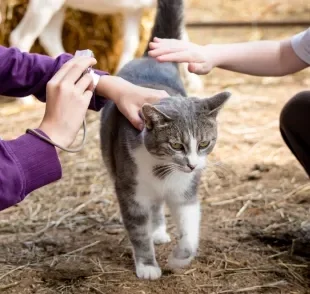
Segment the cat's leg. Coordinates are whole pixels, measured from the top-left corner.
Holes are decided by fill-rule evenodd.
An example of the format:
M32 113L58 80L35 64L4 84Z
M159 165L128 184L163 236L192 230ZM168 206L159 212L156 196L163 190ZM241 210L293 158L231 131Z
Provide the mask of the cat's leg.
M168 266L174 269L181 268L187 266L192 260L196 255L198 247L199 240L200 222L200 205L198 199L189 203L171 203L169 204L171 211L173 217L176 223L178 231L179 236L179 240L177 245L173 251L170 255L168 259Z
M119 63L117 67L117 72L126 64L132 60L134 59L137 50L139 46L140 38L140 26L142 14L142 10L138 10L136 11L125 13L123 15L123 38L124 46L123 51L120 58Z
M169 234L166 231L166 224L165 220L164 207L163 203L157 203L159 204L154 204L152 207L152 220L153 240L154 244L162 244L167 243L171 241Z
M65 12L66 8L63 6L61 9L56 12L39 37L40 43L51 57L56 57L65 52L65 50L62 43L62 36L63 26L65 18Z
M154 280L160 278L161 274L161 270L156 260L154 246L152 236L151 203L148 204L146 199L148 195L138 195L138 193L130 193L128 187L123 187L119 185L116 185L116 190L119 200L123 223L126 229L133 248L133 253L137 277L143 279L149 279ZM139 203L138 199L144 199L143 204Z

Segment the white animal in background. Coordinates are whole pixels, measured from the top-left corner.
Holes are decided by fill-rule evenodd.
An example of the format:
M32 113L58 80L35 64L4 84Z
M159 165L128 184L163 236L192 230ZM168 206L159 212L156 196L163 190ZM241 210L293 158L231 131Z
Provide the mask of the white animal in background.
M143 10L156 7L156 0L62 0L29 0L26 12L24 16L16 28L11 32L9 41L11 46L19 48L22 52L29 52L35 41L38 37L42 46L50 56L55 57L65 52L62 42L62 32L65 16L66 7L100 15L121 13L123 17L123 30L124 48L117 69L117 71L134 58L137 49L139 45L139 34L140 26ZM189 90L197 91L203 89L203 83L199 76L193 74L187 71L187 64L182 64L183 77ZM26 97L21 100L25 103L29 103L32 99L31 97ZM187 33L184 29L184 39L188 39Z

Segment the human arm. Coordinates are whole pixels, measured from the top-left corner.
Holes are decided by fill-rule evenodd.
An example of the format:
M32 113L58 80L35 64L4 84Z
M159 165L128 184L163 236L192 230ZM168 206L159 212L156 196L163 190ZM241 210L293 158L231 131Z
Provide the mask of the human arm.
M230 44L211 44L204 46L178 40L160 39L156 38L150 45L150 50L149 55L156 58L161 62L185 62L189 63L189 71L199 74L206 74L216 67L246 74L260 76L282 76L294 73L307 67L310 63L310 28L308 30L287 40L279 41L260 41Z
M143 122L139 115L140 110L145 103L152 103L156 102L161 99L170 96L166 91L158 90L137 86L125 80L120 77L114 76L105 76L101 77L96 89L105 97L112 100L127 119L131 122L133 126L140 130L144 129L143 128Z
M22 53L18 48L6 48L0 45L0 80L1 84L0 91L0 95L22 97L32 94L38 98L41 102L46 102L46 86L48 82L60 68L64 64L71 60L73 56L69 54L63 54L55 59L48 56L37 54ZM101 76L95 91L90 102L89 109L99 111L104 105L106 99L110 99L114 101L122 112L132 123L136 128L140 128L139 126L142 122L139 117L138 113L139 109L143 104L158 100L169 95L164 91L160 91L136 86L120 78L109 76L106 72L95 70L95 73Z
M0 139L0 210L2 210L16 204L21 201L31 192L61 178L62 173L60 164L55 147L35 136L27 133L13 140L5 141ZM89 90L92 86L92 78L88 73L79 79L84 70L95 63L95 60L87 57L79 57L71 60L62 67L47 84L47 94L45 115L37 131L64 147L70 146L74 140L85 116L93 92ZM74 109L71 105L75 105Z
M1 84L0 91L0 95L8 96L21 97L32 95L36 96L39 101L46 102L46 86L48 82L65 63L72 59L73 55L65 53L54 59L48 56L32 53L24 53L16 48L7 48L0 45L0 80ZM94 93L90 102L89 109L98 111L103 107L105 99L99 94ZM107 72L96 70L95 72L99 75L107 75Z
M205 53L206 51L206 56L210 56L215 55L213 67L216 67L232 71L255 76L283 76L297 72L309 66L297 56L292 47L290 40L286 40L284 41L260 41L244 43L224 45L210 45L210 47L206 46Z

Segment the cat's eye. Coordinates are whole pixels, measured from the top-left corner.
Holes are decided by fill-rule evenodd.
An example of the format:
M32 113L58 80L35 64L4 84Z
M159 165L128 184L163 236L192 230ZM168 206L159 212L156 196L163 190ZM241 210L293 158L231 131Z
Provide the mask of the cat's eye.
M180 151L184 149L183 145L179 143L170 143L170 146L175 150Z
M210 144L210 141L203 141L199 143L199 149L203 149L207 148Z

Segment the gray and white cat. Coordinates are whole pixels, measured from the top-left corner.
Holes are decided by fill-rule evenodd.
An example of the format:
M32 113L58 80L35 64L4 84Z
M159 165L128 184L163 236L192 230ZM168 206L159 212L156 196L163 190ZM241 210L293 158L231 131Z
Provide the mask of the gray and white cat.
M201 172L206 164L206 156L211 152L215 145L217 137L217 126L216 117L220 109L230 96L229 92L222 92L210 98L201 99L193 97L187 97L180 76L177 64L171 63L158 63L155 59L147 57L147 49L143 57L129 62L117 75L137 85L167 91L171 97L162 99L160 103L152 105L148 104L144 105L141 111L145 124L144 130L140 132L133 127L130 123L118 110L116 106L112 101L108 101L102 112L101 125L101 147L104 161L114 182L123 222L132 244L137 277L145 279L158 279L161 275L161 270L155 258L154 244L160 244L169 242L170 238L166 231L164 211L164 202L168 205L178 229L179 239L176 247L170 255L168 261L168 265L173 268L187 267L196 254L199 241L200 207L197 197L197 191ZM151 38L155 37L180 39L183 28L183 0L159 0L156 19Z

